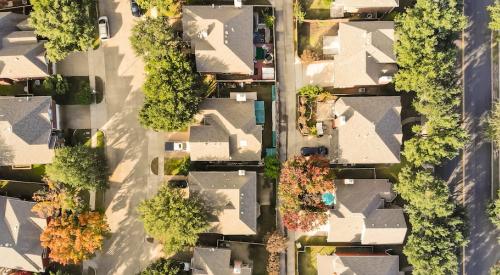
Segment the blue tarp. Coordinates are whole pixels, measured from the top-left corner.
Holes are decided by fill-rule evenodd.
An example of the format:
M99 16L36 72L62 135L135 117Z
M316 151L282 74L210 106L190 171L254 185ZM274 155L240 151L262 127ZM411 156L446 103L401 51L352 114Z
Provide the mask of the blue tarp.
M276 154L276 148L266 148L266 156L275 156Z
M275 85L272 85L272 101L275 101L276 99L276 89Z
M277 140L276 131L272 131L272 146L275 147L276 147Z
M322 200L326 205L330 206L334 204L335 204L336 200L335 199L335 195L329 192L322 194Z
M255 107L256 123L262 125L265 123L265 110L264 101L255 101L254 104Z

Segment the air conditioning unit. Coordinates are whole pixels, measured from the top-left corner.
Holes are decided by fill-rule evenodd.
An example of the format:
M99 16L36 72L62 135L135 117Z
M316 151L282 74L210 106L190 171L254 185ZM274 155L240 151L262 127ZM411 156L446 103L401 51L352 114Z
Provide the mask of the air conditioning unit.
M245 176L246 175L246 171L244 170L238 170L238 175L241 176Z
M247 100L246 93L236 93L236 101L239 102L245 102Z
M354 183L354 179L344 179L344 184L349 185L355 184Z

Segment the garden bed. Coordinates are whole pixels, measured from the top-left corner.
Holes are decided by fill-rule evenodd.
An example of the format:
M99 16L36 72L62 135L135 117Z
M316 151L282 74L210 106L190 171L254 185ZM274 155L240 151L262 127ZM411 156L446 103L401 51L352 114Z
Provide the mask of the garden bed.
M36 85L34 80L30 82L30 86L32 93L36 96L52 96L57 104L64 105L90 105L93 101L93 97L90 86L88 77L84 76L73 76L64 78L68 81L69 87L69 91L62 95L55 94L54 91L45 89L42 84L43 81L40 81L40 85Z

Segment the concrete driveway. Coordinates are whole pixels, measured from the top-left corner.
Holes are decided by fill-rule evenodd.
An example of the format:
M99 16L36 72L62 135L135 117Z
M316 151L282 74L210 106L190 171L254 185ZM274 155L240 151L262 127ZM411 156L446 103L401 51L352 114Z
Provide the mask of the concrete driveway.
M111 39L103 43L99 50L91 52L88 64L91 74L101 78L104 83L105 95L104 102L92 108L92 121L93 127L102 129L106 135L106 150L110 175L109 182L109 188L106 192L105 201L105 211L112 233L110 238L105 241L103 250L94 260L98 269L97 274L136 274L148 265L152 261L162 255L161 246L156 243L148 243L145 239L146 235L142 223L138 217L137 207L140 202L155 195L163 177L153 174L148 167L154 157L159 157L160 162L158 174L163 176L163 160L160 156L163 152L163 135L142 129L137 120L139 110L143 102L143 95L140 89L144 81L144 65L141 59L136 56L131 47L129 41L131 30L137 19L132 16L130 10L130 4L128 0L99 0L100 14L108 17L110 25Z
M89 72L87 64L88 64L88 52L75 52L68 55L64 60L57 62L57 73L66 76L88 76Z
M64 129L91 129L90 116L90 109L88 105L60 105L61 113L61 124Z

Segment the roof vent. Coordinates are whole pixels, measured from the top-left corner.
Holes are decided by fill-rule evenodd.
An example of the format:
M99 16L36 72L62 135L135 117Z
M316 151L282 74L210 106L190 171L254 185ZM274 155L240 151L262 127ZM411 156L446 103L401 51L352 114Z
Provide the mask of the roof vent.
M245 176L246 174L245 170L238 170L238 175L241 176Z
M206 30L202 30L204 31L200 31L198 34L198 38L202 39L206 39L208 36L208 31Z
M240 148L244 148L248 146L248 144L247 140L240 140L239 145L240 143Z
M354 184L354 179L344 179L344 184L349 185L347 184L351 185Z
M236 101L239 102L245 102L247 100L246 93L236 93Z
M234 0L234 6L237 8L241 8L242 6L242 0Z

